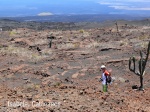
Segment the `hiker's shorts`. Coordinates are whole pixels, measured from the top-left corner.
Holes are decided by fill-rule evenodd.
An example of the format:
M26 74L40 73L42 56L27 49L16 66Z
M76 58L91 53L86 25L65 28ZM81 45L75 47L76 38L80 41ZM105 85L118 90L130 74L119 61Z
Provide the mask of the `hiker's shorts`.
M103 92L107 92L107 85L103 85Z

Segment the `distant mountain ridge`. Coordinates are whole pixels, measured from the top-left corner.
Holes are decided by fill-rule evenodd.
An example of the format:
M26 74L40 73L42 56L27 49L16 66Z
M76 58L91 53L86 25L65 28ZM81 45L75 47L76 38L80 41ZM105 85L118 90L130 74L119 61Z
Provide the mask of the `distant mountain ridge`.
M56 15L54 16L43 16L25 17L18 17L4 18L0 18L0 28L4 29L3 30L3 31L7 31L18 28L26 28L38 30L52 29L69 30L74 29L91 28L108 27L115 25L116 22L123 25L125 24L136 25L144 25L149 26L150 24L150 18L126 16L127 15L116 15L118 16L112 15Z
M36 16L20 17L12 17L0 18L1 19L8 19L22 22L29 21L45 22L102 22L106 21L119 20L141 20L149 17L136 16L126 15L110 14L86 14L84 15L59 15L43 16Z

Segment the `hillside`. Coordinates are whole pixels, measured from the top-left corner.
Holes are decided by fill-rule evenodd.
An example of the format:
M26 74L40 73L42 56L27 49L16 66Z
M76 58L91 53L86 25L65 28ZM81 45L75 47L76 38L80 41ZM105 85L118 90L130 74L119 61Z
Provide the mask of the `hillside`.
M1 28L10 27L10 29L3 29L0 33L0 84L0 111L13 112L80 112L130 112L149 112L150 108L150 98L149 94L150 88L150 63L148 60L146 71L144 78L144 85L145 89L144 91L140 91L132 89L133 85L140 85L138 76L129 71L128 66L128 59L134 55L138 60L140 55L138 51L142 50L145 54L147 45L150 40L150 20L133 21L122 21L124 20L117 21L118 27L118 33L114 21L110 21L102 23L86 23L88 22L80 23L55 23L23 22L0 20ZM114 82L109 87L107 93L103 93L102 90L101 83L98 81L101 75L100 66L104 63L110 71L111 69ZM52 36L56 37L52 41L52 47L49 49L49 41L47 37ZM43 29L37 29L41 27Z

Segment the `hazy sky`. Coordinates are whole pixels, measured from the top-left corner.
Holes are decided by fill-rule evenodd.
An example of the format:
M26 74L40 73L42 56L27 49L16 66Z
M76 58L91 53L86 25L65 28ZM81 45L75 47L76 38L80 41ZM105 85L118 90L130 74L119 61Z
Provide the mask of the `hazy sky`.
M60 14L137 14L150 15L150 0L107 0L0 0L0 16L30 16L41 15Z

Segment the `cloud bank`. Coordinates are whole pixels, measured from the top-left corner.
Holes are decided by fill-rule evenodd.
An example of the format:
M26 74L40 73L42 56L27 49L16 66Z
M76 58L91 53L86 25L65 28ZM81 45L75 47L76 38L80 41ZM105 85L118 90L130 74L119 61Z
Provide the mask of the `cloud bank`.
M150 0L128 0L124 1L120 0L103 0L97 3L99 3L99 4L108 6L109 7L120 10L136 10L139 11L137 10L141 11L139 10L144 11L150 11Z
M43 13L39 13L38 16L47 16L54 15L52 13L48 12L41 12Z

